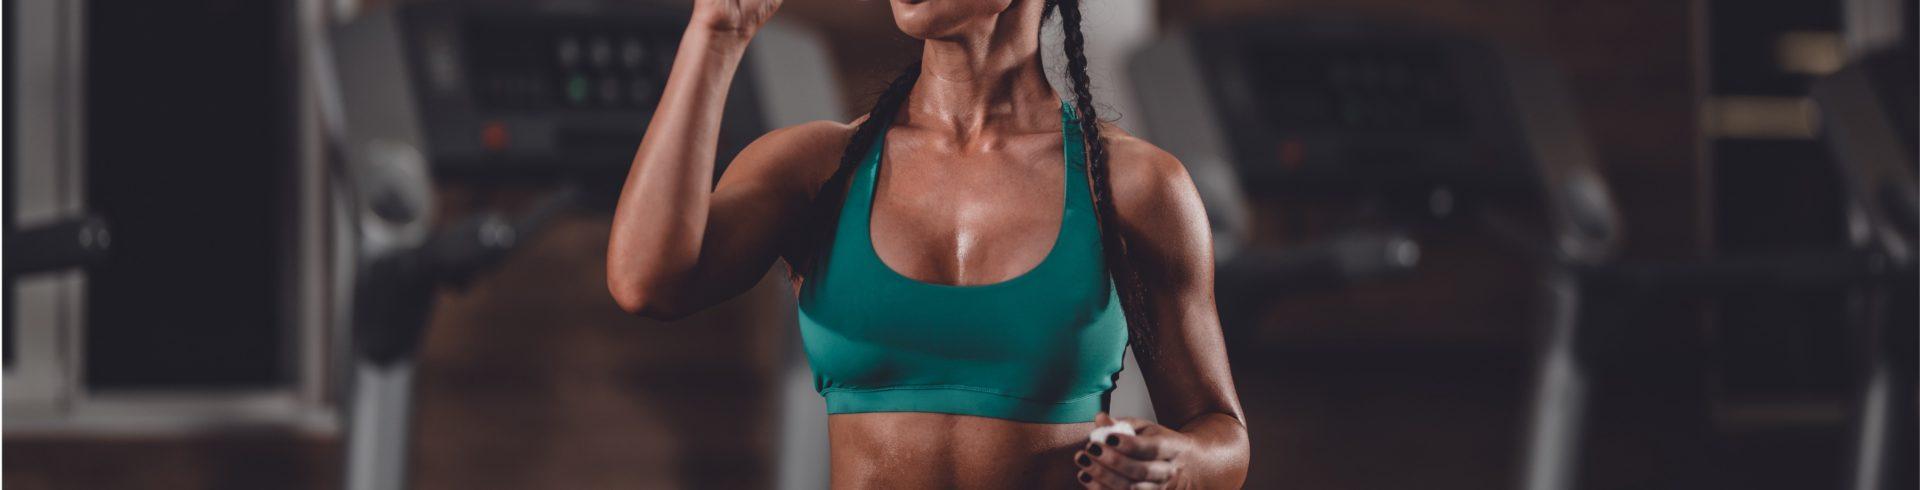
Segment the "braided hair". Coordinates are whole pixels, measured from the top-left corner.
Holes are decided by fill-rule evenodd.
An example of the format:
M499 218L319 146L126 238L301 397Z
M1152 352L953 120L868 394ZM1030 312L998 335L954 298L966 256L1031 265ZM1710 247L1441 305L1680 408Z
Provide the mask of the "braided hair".
M1081 23L1080 0L1044 0L1042 23L1057 9L1061 17L1068 77L1071 81L1077 122L1084 140L1086 167L1100 231L1104 261L1115 286L1129 328L1130 340L1140 358L1152 357L1146 349L1153 330L1146 309L1145 288L1129 256L1128 245L1120 230L1111 188L1108 150L1102 137L1100 120L1093 99ZM920 74L921 64L916 61L910 65L882 91L867 116L856 128L841 156L838 167L817 193L811 207L808 239L794 270L812 273L830 247L853 172L904 103Z

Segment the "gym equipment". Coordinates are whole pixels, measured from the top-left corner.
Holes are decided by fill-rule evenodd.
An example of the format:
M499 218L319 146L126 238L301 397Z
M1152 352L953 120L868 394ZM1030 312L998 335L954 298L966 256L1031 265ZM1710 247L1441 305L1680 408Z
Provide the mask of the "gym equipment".
M1545 60L1462 38L1359 23L1272 20L1195 27L1163 39L1137 54L1130 69L1141 100L1148 136L1188 164L1216 225L1216 239L1224 241L1219 254L1222 311L1236 310L1270 296L1407 273L1419 262L1418 247L1405 230L1444 225L1455 215L1480 216L1504 202L1529 202L1543 211L1538 227L1509 221L1517 233L1544 236L1523 241L1551 245L1527 250L1540 259L1544 314L1526 449L1525 489L1567 488L1576 462L1586 378L1574 342L1581 291L1576 269L1608 260L1618 241L1618 219L1563 81ZM1388 227L1361 229L1298 249L1249 249L1247 200L1273 194L1325 200L1360 200L1385 212ZM1223 314L1229 330L1241 319Z
M289 56L296 40L282 31L295 2L192 3L161 6L137 1L25 0L8 4L7 141L7 248L6 395L10 429L55 433L79 430L135 435L262 426L324 430L331 421L321 374L324 344L308 341L324 333L322 280L307 273L321 254L318 186L305 178L311 160L301 150L302 118Z
M1361 267L1336 268L1338 252L1378 258L1381 241L1329 240L1295 256L1290 250L1245 250L1243 199L1265 193L1376 201L1405 226L1442 225L1445 215L1467 215L1470 225L1499 238L1540 270L1542 314L1520 488L1564 489L1577 487L1589 380L1594 373L1592 335L1631 328L1636 301L1704 299L1746 291L1847 290L1855 305L1840 334L1855 338L1860 366L1849 489L1896 488L1913 477L1900 462L1912 460L1915 231L1913 53L1881 55L1840 71L1813 90L1842 175L1854 249L1683 262L1623 262L1612 257L1621 226L1563 83L1543 60L1465 40L1350 23L1268 23L1193 28L1140 52L1132 71L1143 98L1149 136L1188 163L1225 237L1237 241L1221 253L1222 305L1313 287L1337 287L1363 276ZM1536 224L1490 201L1531 197L1546 210ZM1239 261L1264 255L1314 267L1241 268Z
M345 486L355 489L404 489L412 368L434 288L458 285L499 261L558 211L606 191L591 185L620 182L649 120L686 18L684 12L637 6L583 5L508 6L449 3L408 3L329 27L307 26L310 69L334 158L336 250L341 252L335 285L352 287L336 316L352 322L339 328L354 346L346 406L348 424ZM739 69L724 112L717 161L720 169L751 140L771 128L841 116L821 42L800 29L777 20L763 28ZM463 179L492 185L543 178L574 182L517 219L485 212L438 231L430 230L434 179ZM782 461L781 477L788 487L809 488L826 482L824 410L805 376L788 379L809 387L803 400L786 389L784 445L811 448ZM793 355L788 369L805 373L802 357Z
M374 13L340 30L341 71L346 83L367 83L348 93L365 93L369 103L392 102L392 107L364 107L368 110L391 110L396 121L407 111L418 130L420 150L431 157L430 166L439 176L532 175L590 171L624 172L646 127L669 70L686 15L671 10L603 7L488 8L453 2L427 2ZM748 68L737 78L723 117L731 123L722 126L718 162L723 167L739 149L769 129L756 114L763 109L756 84L764 83ZM378 65L400 71L392 74L371 70Z
M1864 490L1910 488L1914 481L1914 381L1916 328L1916 247L1920 242L1920 200L1916 200L1914 108L1916 86L1912 51L1870 55L1815 83L1811 94L1821 109L1822 135L1833 153L1848 225L1847 249L1725 256L1711 260L1680 262L1610 262L1579 265L1572 268L1588 302L1608 304L1614 317L1582 316L1578 328L1590 332L1621 329L1631 325L1630 305L1656 298L1665 301L1721 298L1750 292L1844 292L1847 307L1831 334L1847 339L1854 380L1849 421L1851 446L1845 474L1836 475L1837 487ZM1549 488L1573 488L1573 475L1568 473Z
M404 488L413 360L429 320L433 292L443 287L458 287L505 259L514 249L575 200L576 192L567 188L542 199L532 210L512 220L494 211L471 216L443 230L426 234L417 233L432 215L431 200L407 192L418 188L424 173L384 173L379 170L417 166L420 159L396 151L385 158L351 161L339 167L352 169L361 191L348 201L359 226L345 231L356 232L362 252L354 275L351 318L353 372L347 420L347 484L349 488Z
M4 292L6 303L10 308L14 300L17 279L24 276L73 269L83 269L97 266L103 263L111 250L111 232L104 219L96 216L89 215L78 219L66 220L24 229L15 229L10 222L6 232L8 246L5 252ZM6 330L7 346L4 356L8 367L12 368L15 348L13 329Z
M1916 481L1915 414L1916 329L1916 262L1920 262L1920 194L1916 188L1916 93L1920 93L1920 82L1916 82L1916 52L1896 49L1871 54L1816 83L1811 94L1821 109L1824 136L1839 167L1846 191L1850 246L1887 280L1855 285L1861 326L1856 343L1857 377L1852 433L1851 464L1844 487L1855 490L1886 490L1912 487Z
M82 218L62 221L19 230L9 229L8 236L11 244L6 251L7 275L10 281L13 276L98 265L111 251L111 231L103 218L90 215Z

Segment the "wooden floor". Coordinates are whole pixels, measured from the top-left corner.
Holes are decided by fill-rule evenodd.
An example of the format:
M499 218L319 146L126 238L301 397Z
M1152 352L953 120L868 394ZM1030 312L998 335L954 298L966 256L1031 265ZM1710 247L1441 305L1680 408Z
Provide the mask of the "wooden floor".
M288 433L222 434L188 437L92 437L22 438L8 434L4 444L4 487L11 490L84 489L260 489L315 490L339 488L337 443Z

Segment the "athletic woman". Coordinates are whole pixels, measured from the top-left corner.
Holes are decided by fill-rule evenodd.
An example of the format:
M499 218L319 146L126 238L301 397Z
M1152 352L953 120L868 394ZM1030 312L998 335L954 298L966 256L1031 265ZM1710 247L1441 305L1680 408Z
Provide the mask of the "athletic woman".
M921 58L890 84L867 115L850 123L818 121L772 131L746 147L711 187L723 100L749 40L780 5L780 0L697 0L657 109L637 152L615 214L608 255L608 286L621 307L638 315L671 320L733 297L754 285L779 258L792 267L805 349L827 406L834 488L1238 488L1248 468L1248 441L1213 302L1212 242L1201 202L1181 163L1161 149L1100 121L1088 81L1079 0L890 0L896 26L925 44ZM1124 352L1131 345L1162 425L1122 417L1135 431L1088 440L1095 427L1115 424L1105 412ZM1044 75L1039 30L1052 14L1062 22L1071 95L1058 95Z

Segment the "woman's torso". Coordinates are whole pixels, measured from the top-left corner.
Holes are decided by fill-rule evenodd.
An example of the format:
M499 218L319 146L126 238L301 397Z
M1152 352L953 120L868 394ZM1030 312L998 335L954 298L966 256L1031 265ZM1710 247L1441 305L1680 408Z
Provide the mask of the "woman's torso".
M1097 224L1088 197L1076 130L1064 119L1052 131L1017 135L967 148L941 147L943 138L898 126L888 132L853 180L832 260L802 295L803 327L818 386L829 401L834 488L1071 488L1077 485L1070 456L1085 441L1093 411L1102 410L1125 343L1125 330L1099 255ZM901 304L916 305L910 314L899 311Z

